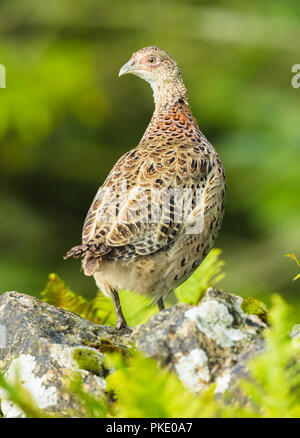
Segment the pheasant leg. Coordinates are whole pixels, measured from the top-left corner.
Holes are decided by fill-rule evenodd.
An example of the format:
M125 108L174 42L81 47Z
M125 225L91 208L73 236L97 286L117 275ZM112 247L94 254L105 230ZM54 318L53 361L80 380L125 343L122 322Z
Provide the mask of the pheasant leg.
M116 290L112 290L110 295L112 300L116 316L117 320L117 329L123 329L132 330L127 324L124 316L122 310L121 306L118 292Z
M158 307L159 311L161 311L165 309L164 302L162 297L161 296L157 302Z

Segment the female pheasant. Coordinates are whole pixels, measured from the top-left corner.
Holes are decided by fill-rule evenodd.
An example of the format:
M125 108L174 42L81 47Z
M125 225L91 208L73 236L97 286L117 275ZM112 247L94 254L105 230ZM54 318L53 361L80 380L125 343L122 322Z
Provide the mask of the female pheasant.
M120 305L118 290L123 289L147 295L157 302L160 311L164 308L163 298L191 275L204 259L214 244L223 217L226 182L224 169L216 151L200 131L189 107L186 89L177 64L168 53L158 47L153 46L144 48L133 54L130 60L121 68L119 76L130 73L136 75L149 82L154 92L155 109L151 120L139 144L119 159L96 194L86 218L83 229L82 244L71 249L64 257L83 257L82 263L85 275L93 275L97 285L105 295L112 299L116 314L118 328L128 328Z

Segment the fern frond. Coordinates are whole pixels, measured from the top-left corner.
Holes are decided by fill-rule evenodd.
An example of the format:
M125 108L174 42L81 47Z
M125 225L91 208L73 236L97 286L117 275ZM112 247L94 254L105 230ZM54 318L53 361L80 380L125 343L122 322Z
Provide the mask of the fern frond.
M52 273L49 276L48 282L44 290L41 294L43 298L42 301L55 306L60 307L73 312L88 320L97 324L115 324L115 319L114 312L111 300L107 298L99 291L97 295L93 300L87 300L83 297L71 291L69 287L61 280L57 274Z

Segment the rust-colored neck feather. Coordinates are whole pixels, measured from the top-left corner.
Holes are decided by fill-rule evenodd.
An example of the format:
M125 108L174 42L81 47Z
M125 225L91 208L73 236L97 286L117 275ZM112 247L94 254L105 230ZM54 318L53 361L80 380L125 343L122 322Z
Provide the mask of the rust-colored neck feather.
M188 102L186 89L180 76L171 83L161 82L156 85L151 84L154 92L155 109L151 120L145 132L140 144L142 145L148 142L168 140L166 141L179 140L183 141L186 137L193 141L199 141L201 135L196 122L193 118Z
M140 143L141 146L149 142L153 143L158 141L161 142L167 141L167 144L172 144L179 140L182 142L186 139L188 143L193 142L198 143L201 138L201 134L188 105L181 97L179 100L172 105L165 107L160 107L160 112L156 109Z

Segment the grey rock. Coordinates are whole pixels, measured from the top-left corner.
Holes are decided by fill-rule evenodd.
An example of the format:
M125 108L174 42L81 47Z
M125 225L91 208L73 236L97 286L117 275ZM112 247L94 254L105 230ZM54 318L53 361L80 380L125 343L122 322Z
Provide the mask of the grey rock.
M242 311L241 306L243 299L237 296L211 287L197 307L186 304L178 304L165 310L151 318L148 323L137 327L133 333L132 337L138 349L144 351L147 355L156 359L162 364L176 371L181 381L190 389L197 392L207 389L211 383L216 382L216 392L224 392L229 386L231 376L228 371L234 368L239 361L240 357L262 341L262 333L267 325L256 316L246 314Z
M145 324L136 327L131 334L127 331L94 324L69 311L44 303L33 297L15 292L8 292L0 296L0 369L9 381L14 381L16 369L23 385L31 394L37 406L45 411L63 416L84 416L85 414L66 386L66 382L71 375L80 375L83 379L85 391L96 396L104 394L106 385L105 379L110 371L106 369L103 363L105 352L111 349L126 352L133 344L146 355L155 359L162 365L176 372L186 387L197 392L206 389L211 382L216 382L216 393L223 393L246 367L247 358L262 348L262 333L267 325L256 316L245 314L241 309L242 298L210 287L198 306L183 304L177 304L155 315ZM4 391L0 389L1 409L5 417L21 417L25 414L7 398Z
M84 415L75 398L71 396L66 385L67 377L73 377L77 374L81 376L83 380L84 390L95 396L102 394L105 389L107 371L103 365L103 356L101 345L105 351L110 345L123 351L130 341L130 333L110 327L97 325L90 322L69 311L44 303L33 297L15 292L8 292L0 296L0 369L10 381L14 381L16 370L19 374L19 378L23 385L31 394L37 406L47 412L67 416L72 412L76 412L79 416ZM2 390L0 393L1 409L5 417L24 417L23 412L6 398ZM98 348L89 347L96 343Z

